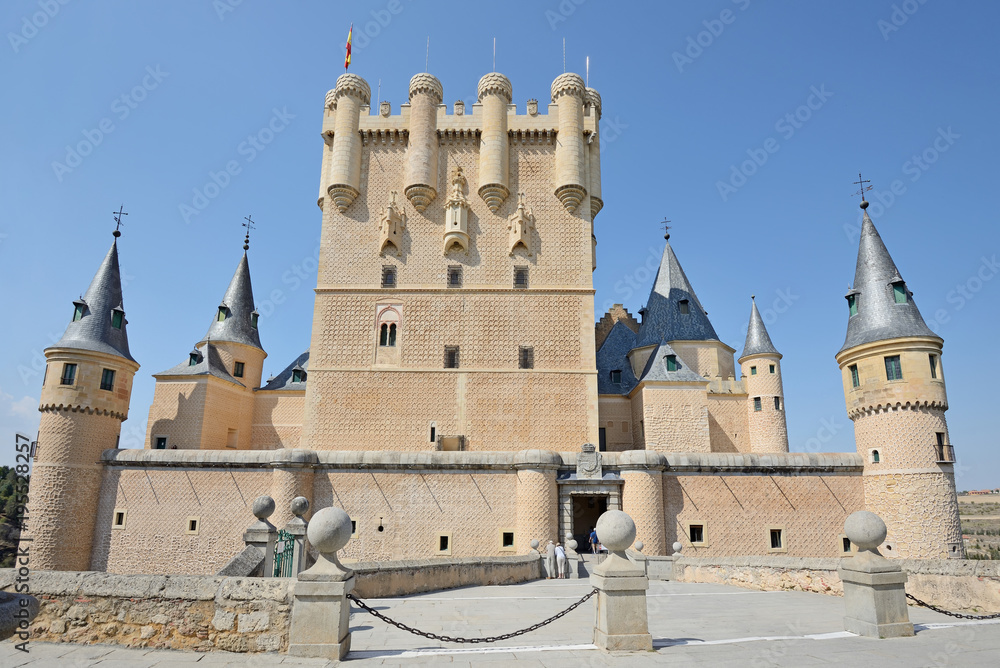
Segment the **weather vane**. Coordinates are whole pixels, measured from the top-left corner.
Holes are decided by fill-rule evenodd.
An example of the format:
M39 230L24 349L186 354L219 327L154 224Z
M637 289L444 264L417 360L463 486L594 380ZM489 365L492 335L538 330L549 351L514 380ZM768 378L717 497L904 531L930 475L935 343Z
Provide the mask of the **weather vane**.
M861 195L862 201L862 208L866 208L867 204L864 195L865 192L871 190L873 186L865 186L866 183L871 183L871 180L864 180L860 172L859 173L859 181L853 183L860 186L860 190L853 194Z
M120 227L122 223L122 216L129 214L123 210L123 203L118 212L112 212L116 223L116 228L112 235L116 238L121 237Z
M664 238L668 241L670 237L669 230L672 227L668 223L673 222L665 218L659 223L663 228L665 233Z
M255 228L255 221L252 221L252 214L244 218L245 222L240 225L246 228L246 232L243 249L245 250L249 250L249 243L250 231Z

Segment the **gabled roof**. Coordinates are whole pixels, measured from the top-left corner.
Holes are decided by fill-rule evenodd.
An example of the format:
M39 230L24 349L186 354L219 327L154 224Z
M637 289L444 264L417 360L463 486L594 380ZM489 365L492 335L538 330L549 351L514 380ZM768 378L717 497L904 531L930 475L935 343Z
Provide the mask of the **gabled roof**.
M262 349L257 328L252 327L252 316L255 308L247 255L245 251L220 305L228 309L228 317L223 321L219 322L217 310L203 341L236 342Z
M664 250L660 266L644 311L636 343L637 347L659 344L664 341L689 340L719 340L717 335L668 241ZM687 301L688 313L682 314L680 303L683 299Z
M217 349L211 342L207 342L197 352L201 353L199 364L190 365L190 359L167 370L153 376L173 376L177 377L188 376L213 376L243 387L246 386L232 376L226 367Z
M263 391L276 390L305 390L306 382L301 382L293 383L292 380L293 371L297 369L308 370L310 351L308 350L299 356L275 377L268 379L267 384L259 389Z
M770 338L754 300L752 300L752 308L744 349L739 359L742 359L751 355L764 354L780 355L774 346Z
M130 354L127 335L127 322L124 317L124 312L118 252L115 240L84 295L73 303L85 305L82 319L70 322L62 337L53 347L73 348L98 352L119 356L134 362L134 358ZM112 326L113 313L116 309L122 313L121 329Z
M895 303L893 283L903 283L903 279L869 216L864 202L862 207L864 211L854 284L848 295L856 295L857 314L849 317L847 333L841 351L870 342L902 337L927 336L939 338L925 323L908 289L906 303L899 304Z
M631 364L627 357L628 352L635 347L636 335L624 321L617 321L611 329L596 354L596 364L598 372L598 395L627 395L639 383L633 373ZM613 383L610 376L613 370L621 370L621 383Z
M689 369L668 343L661 342L650 356L640 377L640 381L660 381L709 383L706 378ZM668 355L674 355L676 362L676 370L668 370L667 359Z

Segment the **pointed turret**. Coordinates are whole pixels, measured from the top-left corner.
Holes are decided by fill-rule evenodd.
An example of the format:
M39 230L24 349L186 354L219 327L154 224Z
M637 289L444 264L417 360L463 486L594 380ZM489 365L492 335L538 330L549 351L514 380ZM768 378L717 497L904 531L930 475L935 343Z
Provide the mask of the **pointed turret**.
M202 341L239 343L257 348L262 349L257 328L258 314L255 308L247 255L245 251L207 333Z
M73 320L67 327L63 336L53 347L86 350L119 356L134 362L129 350L123 304L121 281L116 238L84 295L80 299L74 300Z
M717 335L672 249L667 234L667 241L656 277L645 308L642 312L643 316L636 343L637 347L652 345L675 340L719 340Z
M755 302L755 298L752 296L752 309L744 348L739 360L752 355L766 354L771 355L780 355L774 346L767 331Z
M927 336L940 338L926 325L905 283L867 212L868 202L863 201L861 206L864 211L854 284L846 295L850 312L846 339L841 351L870 342L914 336Z

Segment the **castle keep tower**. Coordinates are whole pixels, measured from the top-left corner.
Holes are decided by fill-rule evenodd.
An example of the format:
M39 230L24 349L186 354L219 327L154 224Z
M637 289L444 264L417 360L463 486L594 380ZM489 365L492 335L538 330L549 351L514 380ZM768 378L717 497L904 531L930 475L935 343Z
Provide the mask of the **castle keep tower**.
M319 450L475 450L576 449L585 442L597 442L597 390L593 336L593 214L601 205L589 200L588 188L600 193L596 135L600 97L575 74L561 75L552 86L553 103L543 114L532 101L519 113L509 78L492 71L478 81L479 104L445 108L441 83L427 72L411 78L408 100L395 115L388 101L372 116L369 85L355 74L343 74L327 97L323 124L324 150L320 194L323 223L301 447Z
M789 451L780 362L782 356L773 345L755 302L753 300L745 347L739 359L743 379L746 384L748 425L750 453L785 453Z
M964 555L954 478L954 459L944 414L948 407L941 358L943 340L927 327L907 287L866 211L868 202L862 200L863 224L853 287L846 296L850 313L846 341L836 357L841 370L848 415L854 423L856 447L865 461L864 484L865 508L883 517L888 528L886 554L902 558L960 558Z
M44 351L47 361L41 394L39 440L32 474L27 525L30 539L32 568L42 570L90 570L91 551L102 476L101 451L117 447L122 422L127 419L133 378L140 365L130 356L120 276L116 233L116 239L83 297L74 301L73 318L59 342Z

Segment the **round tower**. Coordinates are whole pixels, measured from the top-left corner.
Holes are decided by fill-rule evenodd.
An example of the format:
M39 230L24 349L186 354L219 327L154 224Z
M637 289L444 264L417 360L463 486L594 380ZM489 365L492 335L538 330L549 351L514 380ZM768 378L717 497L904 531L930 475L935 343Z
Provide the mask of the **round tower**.
M773 345L755 302L752 297L752 308L744 350L738 360L747 391L748 431L751 453L787 453L789 449L780 362L782 356Z
M644 543L643 553L653 555L666 555L666 540L662 473L667 467L666 458L660 453L650 450L631 450L620 453L617 460L624 483L622 490L622 510L634 519L636 527L636 538Z
M526 553L530 551L530 541L535 538L543 545L549 540L558 540L558 517L557 513L558 491L556 480L557 473L562 461L560 456L554 452L534 449L521 451L515 456L514 465L517 472L516 495L517 512L516 519L516 544L518 553Z
M943 340L927 327L906 285L866 211L868 203L862 199L863 221L854 284L847 294L849 316L846 340L836 357L841 370L848 416L854 423L856 447L864 462L865 507L884 519L889 531L883 554L903 558L962 558L964 554L954 477L954 458L944 414L948 407L941 357Z
M478 86L478 98L483 110L480 157L479 178L480 186L478 193L494 214L509 195L509 147L507 109L512 99L512 85L508 78L497 72L485 74L480 80Z
M594 118L594 126L597 130L589 136L587 141L589 149L589 187L591 210L591 218L594 219L604 205L602 197L599 126L602 110L602 98L596 89L587 87L586 92L586 100L589 112Z
M418 212L423 212L437 195L438 157L437 112L443 98L443 87L437 78L427 73L419 73L411 78L409 89L410 110L409 117L409 133L407 147L405 188L404 193Z
M119 267L116 230L116 239L85 294L73 303L73 317L62 338L44 352L47 361L39 408L41 415L37 448L31 478L26 536L30 542L31 567L40 570L90 570L91 552L102 478L101 457L103 450L117 448L122 422L127 419L133 378L140 366L129 353Z
M359 132L361 108L370 104L370 87L364 79L354 74L346 73L338 78L334 93L334 100L333 104L336 108L333 143L330 155L329 182L327 192L334 202L340 212L344 212L359 194L362 150L361 139Z
M568 212L573 213L588 194L584 184L585 160L583 129L583 108L586 88L582 77L573 73L564 73L555 79L551 86L551 101L558 106L558 125L556 149L556 187L554 193Z

